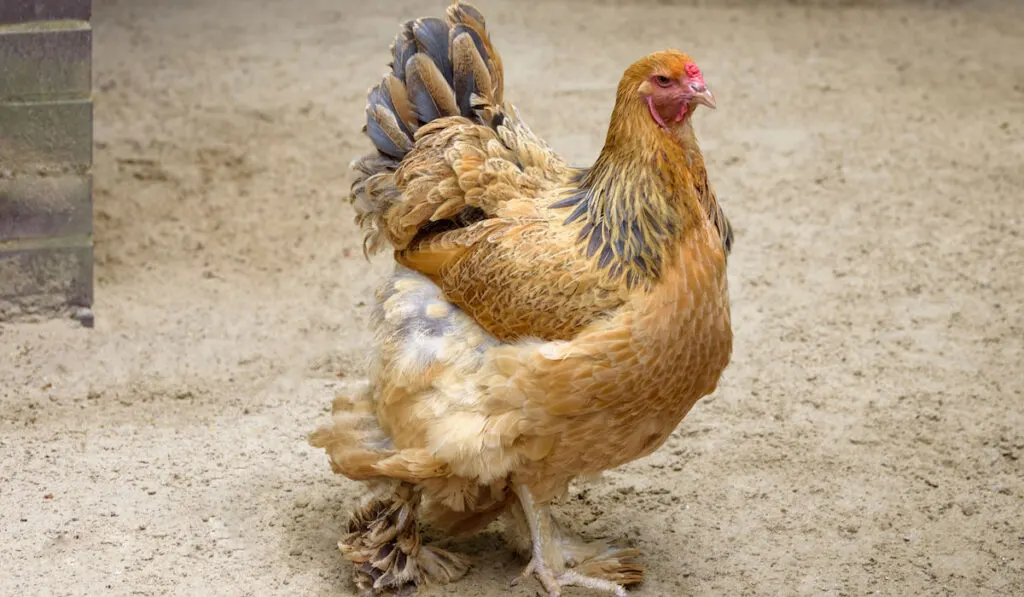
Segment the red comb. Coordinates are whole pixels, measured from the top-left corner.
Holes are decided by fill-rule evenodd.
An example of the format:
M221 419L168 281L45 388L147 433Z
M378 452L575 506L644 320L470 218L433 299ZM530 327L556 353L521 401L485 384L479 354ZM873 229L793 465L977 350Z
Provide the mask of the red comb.
M696 79L702 79L702 74L700 69L695 63L691 62L686 62L684 69L688 77Z

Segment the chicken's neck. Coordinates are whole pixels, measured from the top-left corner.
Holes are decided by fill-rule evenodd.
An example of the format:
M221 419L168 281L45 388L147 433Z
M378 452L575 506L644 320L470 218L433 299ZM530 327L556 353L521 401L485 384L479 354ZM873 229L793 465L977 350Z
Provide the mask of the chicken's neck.
M583 222L578 238L588 257L596 257L598 267L607 269L610 279L623 281L628 287L655 283L670 264L665 261L675 253L674 248L717 207L710 204L715 200L708 187L704 162L689 122L683 122L673 131L652 127L624 125L614 114L604 148L592 168L582 173L572 194L551 207L575 207L564 223Z

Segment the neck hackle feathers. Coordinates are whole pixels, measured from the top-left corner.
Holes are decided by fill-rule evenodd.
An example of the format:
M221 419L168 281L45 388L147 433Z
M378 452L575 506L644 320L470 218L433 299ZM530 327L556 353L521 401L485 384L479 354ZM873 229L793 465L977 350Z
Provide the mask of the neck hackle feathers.
M637 90L652 75L700 76L700 71L689 57L676 50L653 54L631 65L620 82L605 144L593 167L579 174L577 188L567 197L553 204L554 208L572 208L564 223L583 222L578 238L588 256L596 258L598 267L606 270L610 279L624 282L628 287L645 286L658 280L667 264L671 249L705 218L714 217L718 207L708 186L706 168L688 117L663 128L651 117L645 98Z

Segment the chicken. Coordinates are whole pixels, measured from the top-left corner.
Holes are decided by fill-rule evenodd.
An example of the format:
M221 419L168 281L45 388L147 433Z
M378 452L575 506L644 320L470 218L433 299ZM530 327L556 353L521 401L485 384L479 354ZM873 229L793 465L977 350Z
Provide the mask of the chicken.
M726 265L732 242L731 227L711 188L691 123L697 106L716 107L699 68L686 54L673 50L654 53L629 66L622 76L603 149L591 168L572 168L532 132L512 105L504 101L502 63L477 8L457 1L447 9L447 19L423 18L405 23L393 46L390 72L369 93L365 131L375 149L353 163L352 199L368 253L391 247L397 268L379 291L372 319L375 355L366 389L334 400L331 421L310 435L310 444L325 450L334 471L367 484L369 490L338 546L353 564L356 583L369 594L455 580L467 571L469 558L424 542L418 522L426 522L452 535L476 531L503 516L513 544L530 560L522 576L534 575L552 597L571 584L621 596L644 575L637 550L580 539L553 520L550 503L566 493L570 482L646 456L661 446L698 399L713 392L730 359L732 344Z

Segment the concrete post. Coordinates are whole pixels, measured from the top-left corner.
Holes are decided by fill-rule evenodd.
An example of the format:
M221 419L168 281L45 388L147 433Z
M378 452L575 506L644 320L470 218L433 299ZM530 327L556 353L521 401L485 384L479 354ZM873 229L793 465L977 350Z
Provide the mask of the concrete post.
M56 316L75 311L83 322L90 326L93 295L92 197L91 0L1 0L0 5L0 322L28 315Z

